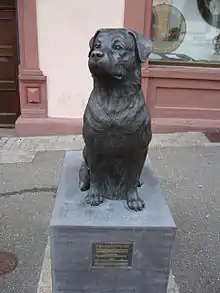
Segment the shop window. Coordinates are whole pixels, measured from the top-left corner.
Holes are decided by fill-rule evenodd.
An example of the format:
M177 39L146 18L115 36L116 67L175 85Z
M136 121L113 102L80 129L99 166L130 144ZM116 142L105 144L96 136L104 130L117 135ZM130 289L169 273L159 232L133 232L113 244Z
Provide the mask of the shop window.
M151 38L153 42L153 51L150 57L150 63L166 63L171 64L176 63L186 65L211 66L220 66L220 0L153 0L151 34Z

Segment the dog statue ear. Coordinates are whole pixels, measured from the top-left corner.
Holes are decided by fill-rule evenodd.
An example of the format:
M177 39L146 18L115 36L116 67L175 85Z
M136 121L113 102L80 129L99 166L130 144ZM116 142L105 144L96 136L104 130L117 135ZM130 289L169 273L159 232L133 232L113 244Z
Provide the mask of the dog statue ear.
M141 62L141 63L145 63L145 62L150 54L151 54L153 46L151 40L144 36L134 31L130 30L127 32L132 35L134 37L136 44L136 46L139 58Z
M90 51L89 54L89 58L91 53L91 52L93 49L95 41L97 36L101 30L100 28L99 30L97 30L94 36L90 39L89 44Z

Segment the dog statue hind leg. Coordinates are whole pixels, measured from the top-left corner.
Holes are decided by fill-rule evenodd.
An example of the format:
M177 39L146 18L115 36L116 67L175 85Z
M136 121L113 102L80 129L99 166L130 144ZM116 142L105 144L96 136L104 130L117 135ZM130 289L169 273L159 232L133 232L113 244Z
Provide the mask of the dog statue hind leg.
M88 165L86 155L86 149L84 146L83 153L83 160L80 167L79 174L79 187L81 191L87 191L90 187L90 174Z

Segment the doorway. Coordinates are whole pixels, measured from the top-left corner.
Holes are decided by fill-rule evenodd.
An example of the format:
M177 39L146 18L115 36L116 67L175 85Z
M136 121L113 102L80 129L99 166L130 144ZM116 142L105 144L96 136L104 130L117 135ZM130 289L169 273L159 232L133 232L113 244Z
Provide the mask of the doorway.
M17 21L16 0L0 0L0 127L10 128L14 126L16 121L20 114L20 101L19 97L18 74L18 30Z

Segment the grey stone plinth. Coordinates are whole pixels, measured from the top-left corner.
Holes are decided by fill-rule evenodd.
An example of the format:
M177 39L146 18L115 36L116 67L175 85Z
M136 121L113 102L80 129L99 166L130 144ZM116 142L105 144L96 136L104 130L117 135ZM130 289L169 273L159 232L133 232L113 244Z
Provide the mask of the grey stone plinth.
M123 201L106 201L99 207L88 206L84 201L86 193L80 192L78 188L78 171L82 159L81 152L67 152L65 158L63 169L51 222L51 246L52 280L53 293L76 292L100 293L111 292L127 293L131 292L166 293L170 270L170 256L175 237L176 227L169 209L163 197L159 183L152 168L150 160L147 159L143 170L142 177L144 184L139 190L140 195L146 202L146 208L141 212L129 211ZM128 254L122 247L122 259L117 258L120 253L114 246L110 246L109 250L95 250L93 246L97 244L114 244L125 245L131 244L132 251Z

